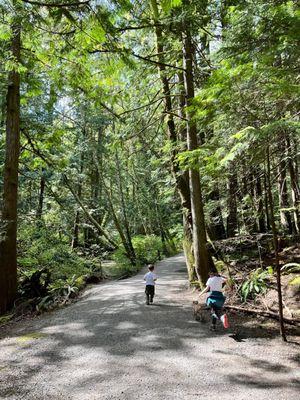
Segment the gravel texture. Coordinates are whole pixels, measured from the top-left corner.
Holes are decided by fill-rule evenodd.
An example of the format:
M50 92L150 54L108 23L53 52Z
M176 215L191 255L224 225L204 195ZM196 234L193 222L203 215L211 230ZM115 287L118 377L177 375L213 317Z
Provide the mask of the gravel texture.
M193 320L191 302L192 295L186 288L187 283L183 256L179 255L158 263L156 271L159 276L154 306L145 306L142 277L144 271L132 278L98 285L87 290L79 301L65 308L32 320L19 322L1 342L0 363L0 398L33 400L80 399L130 400L141 399L157 400L196 399L299 400L300 396L300 364L299 347L295 344L282 344L279 339L265 338L254 336L236 342L229 332L220 327L216 334L209 331L208 326Z

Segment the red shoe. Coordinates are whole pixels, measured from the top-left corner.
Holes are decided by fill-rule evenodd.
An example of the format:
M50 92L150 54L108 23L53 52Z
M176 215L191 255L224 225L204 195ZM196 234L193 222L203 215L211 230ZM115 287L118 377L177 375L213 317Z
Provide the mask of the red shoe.
M229 323L227 314L223 314L221 317L221 320L225 329L229 328Z

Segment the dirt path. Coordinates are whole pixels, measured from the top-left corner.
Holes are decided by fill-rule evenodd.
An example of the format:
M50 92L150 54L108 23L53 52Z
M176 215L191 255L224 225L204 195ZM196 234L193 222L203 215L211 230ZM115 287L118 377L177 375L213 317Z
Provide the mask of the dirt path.
M227 331L211 336L208 327L193 320L190 298L185 289L186 279L183 255L161 261L156 269L160 277L154 306L144 305L142 273L130 279L96 286L86 292L81 300L66 308L15 327L8 337L1 340L0 369L0 399L50 400L75 399L96 399L133 400L138 399L161 400L187 399L258 400L267 399L298 400L300 388L300 367L299 346L283 345L276 339L251 338L236 343Z

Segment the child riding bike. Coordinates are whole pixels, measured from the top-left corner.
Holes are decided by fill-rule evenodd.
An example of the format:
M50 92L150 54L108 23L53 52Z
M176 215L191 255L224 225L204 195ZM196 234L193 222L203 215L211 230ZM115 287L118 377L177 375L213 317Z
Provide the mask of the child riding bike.
M211 319L212 323L211 326L211 330L216 331L216 324L217 320L221 320L225 328L228 328L228 319L225 313L222 314L222 309L226 298L223 293L223 286L226 282L226 277L220 275L216 272L211 272L205 288L200 294L201 297L205 293L210 292L206 300L206 304L211 310Z

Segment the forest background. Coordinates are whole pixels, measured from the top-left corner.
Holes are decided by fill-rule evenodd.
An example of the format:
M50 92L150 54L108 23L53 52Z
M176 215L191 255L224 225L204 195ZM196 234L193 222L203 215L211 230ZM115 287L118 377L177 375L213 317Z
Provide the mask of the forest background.
M236 243L252 243L260 259L251 266L236 287L243 301L265 291L275 271L281 269L280 251L284 246L298 244L300 229L299 148L299 9L296 1L206 0L93 1L59 0L0 0L0 102L0 181L2 214L0 232L0 312L4 313L13 305L21 310L50 308L74 295L88 282L98 281L106 277L123 277L136 272L140 266L185 249L190 282L201 285L206 281L209 269L232 268ZM293 274L288 282L299 292L299 262L296 256L282 268Z

